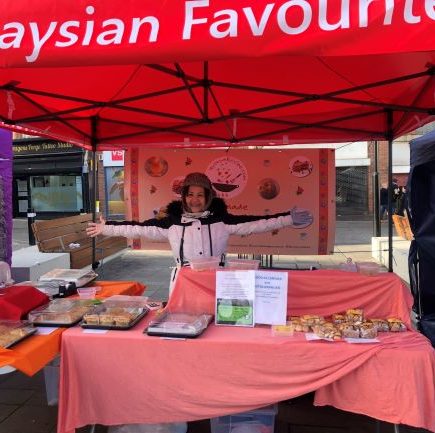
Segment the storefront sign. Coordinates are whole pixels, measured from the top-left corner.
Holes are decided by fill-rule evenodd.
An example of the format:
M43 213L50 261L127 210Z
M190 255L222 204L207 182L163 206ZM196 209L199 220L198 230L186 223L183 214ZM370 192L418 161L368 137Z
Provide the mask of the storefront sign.
M122 150L115 150L113 151L103 151L103 163L105 167L119 166L123 166L124 164L124 151Z
M83 152L83 150L70 143L65 142L53 141L48 140L46 141L22 142L17 142L13 143L13 151L14 157L27 156L31 155L52 154L79 152Z

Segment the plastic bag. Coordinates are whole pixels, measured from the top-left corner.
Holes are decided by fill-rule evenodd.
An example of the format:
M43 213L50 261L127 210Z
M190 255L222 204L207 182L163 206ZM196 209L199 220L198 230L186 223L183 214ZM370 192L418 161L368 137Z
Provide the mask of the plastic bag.
M0 262L0 287L3 287L8 285L13 284L13 280L11 278L11 272L9 264L5 262L1 261Z

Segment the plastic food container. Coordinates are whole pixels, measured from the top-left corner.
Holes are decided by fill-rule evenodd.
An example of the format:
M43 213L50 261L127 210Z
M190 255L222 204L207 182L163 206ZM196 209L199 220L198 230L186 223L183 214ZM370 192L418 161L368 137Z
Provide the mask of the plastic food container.
M214 418L210 419L211 427L211 433L229 433L234 432L267 433L273 433L274 431L275 416L277 412L277 405L273 405L247 412Z
M358 272L365 275L377 275L380 271L380 267L377 263L371 262L357 262L356 264Z
M220 259L219 257L206 257L204 258L199 258L190 260L190 265L192 270L198 271L202 271L216 269L219 267Z
M86 313L93 307L93 300L71 299L55 299L48 304L31 311L28 316L29 321L40 326L53 326L53 325L66 327L71 326L79 322L85 313Z
M159 316L150 323L146 331L148 335L175 337L192 338L199 336L208 326L213 316L209 314L172 313L167 312Z
M283 337L289 337L293 336L295 329L295 325L291 322L287 322L286 325L273 325L271 326L271 330L272 336Z
M76 284L76 287L81 287L87 284L98 276L93 270L88 271L79 269L53 269L39 278L39 281L55 281L60 283L58 284L63 284L67 282L72 282Z
M77 288L77 291L80 299L95 299L96 292L96 288L95 286L93 287L85 287Z
M35 333L38 330L32 326L26 321L0 320L0 348L8 348L31 335Z
M259 268L260 261L259 260L237 259L228 259L226 263L226 267L233 269L248 270L255 270Z
M95 307L84 315L81 325L83 328L124 330L129 329L138 323L149 311L147 308L137 307L126 307L122 302L116 304L113 301L111 305L102 304Z
M118 295L114 295L104 300L104 306L109 307L135 308L142 308L147 307L148 300L148 296L140 296Z

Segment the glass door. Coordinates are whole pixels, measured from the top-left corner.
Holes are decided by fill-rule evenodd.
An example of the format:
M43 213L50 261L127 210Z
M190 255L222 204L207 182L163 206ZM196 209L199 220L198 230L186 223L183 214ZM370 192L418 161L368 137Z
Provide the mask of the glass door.
M14 216L21 217L27 217L27 210L29 206L29 186L27 177L20 178L15 178L15 194L16 200L14 200Z

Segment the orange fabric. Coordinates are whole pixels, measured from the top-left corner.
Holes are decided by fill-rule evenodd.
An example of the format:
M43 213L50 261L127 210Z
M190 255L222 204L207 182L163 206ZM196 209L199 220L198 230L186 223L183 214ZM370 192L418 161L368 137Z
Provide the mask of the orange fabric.
M76 327L63 333L58 433L65 433L88 424L156 423L200 419L241 412L316 390L320 392L317 404L330 404L386 421L403 423L435 431L435 353L424 336L412 331L396 334L388 333L380 334L380 344L350 344L343 342L307 342L300 332L291 338L272 337L269 327L242 328L211 326L198 339L172 340L149 337L142 333L151 317L147 317L128 332L109 331L105 334L86 334ZM395 275L387 274L373 277L329 271L289 272L289 311L294 314L309 312L325 314L353 306L363 306L369 315L395 314L405 320L410 304L409 294ZM176 309L213 311L215 273L182 269L170 301L169 308Z
M95 296L99 299L106 298L115 295L123 295L138 296L143 294L146 289L145 285L139 282L133 281L97 281L94 286L98 286L102 287L101 291Z
M11 349L0 349L0 367L10 365L28 375L32 376L42 368L58 354L60 350L61 335L64 330L60 328L48 335L33 336L19 343Z
M60 350L61 335L65 328L60 328L49 335L33 336L19 343L11 349L4 349L0 348L0 367L10 365L28 375L32 376L42 368L56 356ZM98 281L96 285L101 286L102 290L98 294L97 298L104 298L119 294L126 295L141 295L146 287L143 283L132 281Z

